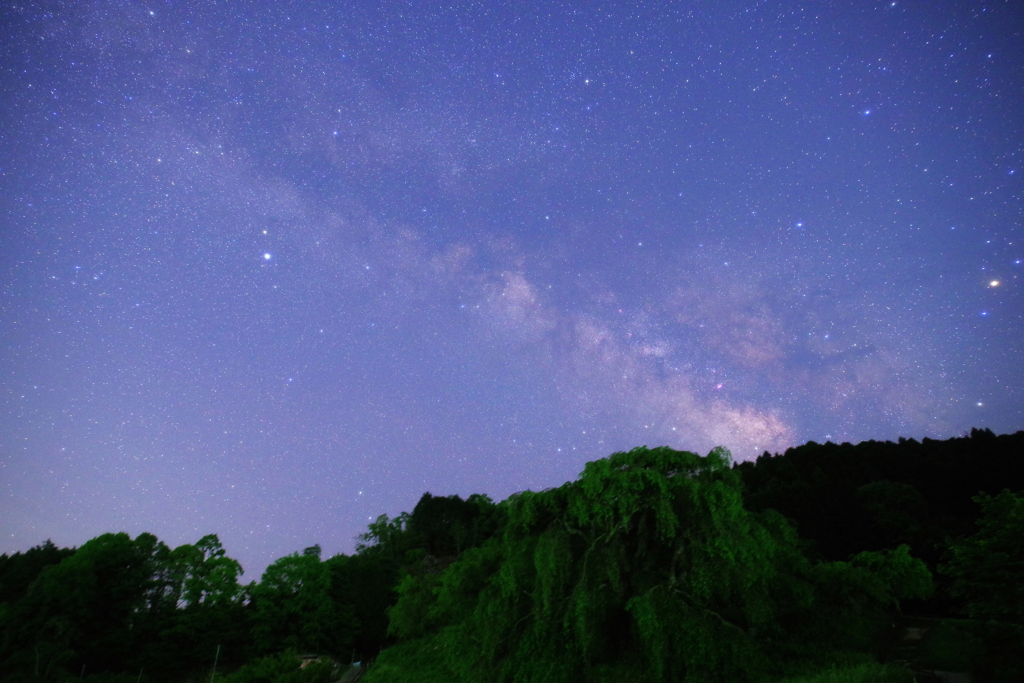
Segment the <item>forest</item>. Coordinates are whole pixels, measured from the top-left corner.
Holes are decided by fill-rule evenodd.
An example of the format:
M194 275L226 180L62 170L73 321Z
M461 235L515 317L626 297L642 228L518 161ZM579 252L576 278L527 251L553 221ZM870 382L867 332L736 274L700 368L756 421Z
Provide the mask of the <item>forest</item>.
M738 464L721 448L705 456L664 448L641 447L586 464L578 479L553 489L521 492L497 503L485 495L422 496L409 513L378 517L359 538L354 554L324 558L316 545L275 560L257 582L241 583L242 569L213 534L172 549L151 534L105 533L76 548L60 548L48 541L23 552L0 556L0 680L105 683L278 683L480 681L535 682L760 681L789 683L940 680L938 671L959 673L976 682L1024 681L1024 431L1006 436L979 429L950 440L808 444Z

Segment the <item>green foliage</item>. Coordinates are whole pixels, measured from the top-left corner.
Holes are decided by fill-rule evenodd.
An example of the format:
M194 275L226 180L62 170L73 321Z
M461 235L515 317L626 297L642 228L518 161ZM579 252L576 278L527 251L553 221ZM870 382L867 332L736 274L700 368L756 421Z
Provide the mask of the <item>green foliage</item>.
M782 610L782 620L786 622L793 637L782 643L780 649L789 660L827 662L841 652L878 653L891 621L891 609L899 610L900 600L926 598L932 591L931 574L921 560L910 556L907 545L893 550L859 553L847 562L822 562L814 564L789 561L789 571L804 576L813 589L814 601L798 609ZM782 600L779 605L790 604Z
M476 608L479 596L488 586L492 578L500 567L504 557L502 544L499 539L491 539L481 547L468 550L459 560L448 568L439 578L439 586L433 591L436 599L428 614L427 619L434 623L443 624L456 623L469 617Z
M369 524L368 531L358 537L359 542L356 547L358 553L380 556L396 562L400 561L410 546L408 541L409 537L406 531L409 517L408 513L403 513L392 519L385 514L380 515L375 521Z
M311 662L301 668L301 661L295 650L287 650L277 654L256 659L227 676L216 678L216 683L327 683L338 678L337 666L329 660Z
M504 523L504 509L496 505L487 496L475 494L464 500L456 496L438 497L426 492L411 514L402 513L393 519L383 515L369 525L369 531L360 537L356 555L337 567L335 581L336 593L347 596L355 605L361 628L357 646L364 656L373 656L387 641L387 634L408 638L426 633L437 623L432 614L442 571L459 555L470 552L496 535ZM400 594L403 599L398 606L395 601Z
M813 543L814 549L828 560L844 560L861 551L879 549L905 543L934 570L941 557L937 547L947 537L955 538L972 532L978 506L971 500L979 491L1024 490L1024 469L1020 465L1024 450L1024 432L995 436L990 430L973 430L969 436L939 441L926 438L921 441L900 438L898 442L866 441L858 444L808 443L774 456L766 453L755 461L736 465L744 481L748 509L758 511L773 508L795 522L800 536Z
M921 642L918 654L921 664L933 669L949 671L969 672L973 667L973 663L982 653L984 646L976 631L970 623L960 620L942 620L927 630Z
M282 647L294 648L303 652L327 653L342 658L347 657L351 651L358 625L351 605L339 604L333 599L331 587L331 568L314 553L293 553L274 562L264 573L260 583L252 587L251 593L256 623L254 631L257 649L263 652L274 651Z
M866 569L877 584L871 591L880 603L892 603L899 609L899 600L914 599L925 599L931 596L934 589L932 576L924 562L917 558L911 557L909 545L901 545L895 549L887 549L875 552L860 552L851 559L852 566Z
M133 673L121 672L122 673L105 672L97 674L87 675L81 680L85 683L149 683L152 677L144 672L145 671ZM64 681L76 680L77 679L64 675Z
M702 457L665 448L641 448L588 464L577 481L541 493L523 492L500 504L506 519L501 536L468 551L439 576L413 572L401 582L399 601L391 611L392 633L407 640L421 637L443 648L448 668L463 680L528 681L564 681L612 679L714 681L760 680L787 667L787 658L829 660L840 650L874 650L888 625L887 608L902 599L928 596L932 578L922 561L909 555L909 548L860 553L848 562L812 563L802 554L792 528L777 512L750 513L744 508L739 477L723 450Z
M949 543L947 561L939 570L953 579L951 594L966 600L965 613L974 618L995 619L1024 624L1024 495L1004 490L996 496L980 495L973 499L983 508L976 533L966 538Z
M855 497L871 518L880 536L887 547L891 547L918 539L926 524L929 512L928 502L915 487L909 484L884 480L867 483L856 489Z
M409 574L403 577L397 588L399 598L396 604L388 610L389 620L388 633L402 639L410 639L423 636L432 631L436 626L431 614L437 599L437 592L441 579L439 574L433 573L420 576Z
M758 668L761 654L755 631L772 631L772 585L778 572L779 540L743 508L739 482L724 451L714 451L706 458L665 448L640 448L589 464L576 482L543 493L520 493L502 504L508 518L500 541L468 553L444 574L431 615L447 625L441 634L452 667L466 680L551 681L575 680L584 671L634 656L654 679L743 680ZM407 596L413 595L409 583L392 614L405 618Z
M217 535L206 535L194 545L183 545L175 549L171 554L170 579L177 601L184 606L193 606L203 604L224 604L236 601L241 597L242 591L237 579L243 572L241 565L235 560L227 557Z
M400 569L396 563L375 553L366 553L348 557L341 555L330 558L324 563L329 569L331 576L330 596L336 605L352 607L358 630L354 637L355 659L364 661L376 656L387 641L388 620L386 612L395 602L394 588L399 581Z
M25 594L31 584L46 567L57 564L70 555L74 554L75 550L70 548L57 548L49 539L47 541L23 553L17 552L10 556L0 554L0 604L6 603L13 604Z
M153 579L157 563L169 553L168 549L151 534L142 534L133 541L126 533L102 535L84 544L76 553L45 569L13 610L4 642L5 668L39 671L38 661L44 658L48 669L83 661L92 671L103 671L129 654L136 630L146 630L146 608L159 598L159 586Z
M458 555L469 548L478 546L496 533L502 522L499 510L490 498L484 495L474 494L464 501L459 496L435 497L428 492L423 495L408 519L408 527L415 542L432 555L440 557Z
M335 675L320 665L299 671L296 658L281 648L371 661L397 637L399 644L382 652L365 680L564 681L761 681L799 673L808 681L902 680L905 672L862 663L877 654L893 613L906 599L922 600L932 593L931 574L916 553L928 553L939 537L975 514L965 491L986 478L1013 480L1008 468L1024 444L1024 433L1005 438L975 430L970 438L921 442L810 445L734 467L721 449L703 457L666 448L639 448L588 464L577 480L552 490L520 493L495 506L487 496L423 496L411 514L378 518L360 539L356 555L322 559L319 545L277 560L257 583L240 586L241 569L212 534L172 550L151 535L104 534L72 552L46 544L0 561L0 680L63 681L80 675L97 683L143 679L152 683L208 677L219 645L219 672L231 671L254 655L268 655L218 680L314 683ZM1018 680L1024 673L1019 654L1024 642L1022 611L1024 508L1021 496L1007 492L977 498L984 512L975 534L950 544L945 569L952 587L974 616L1005 621L972 622L958 642L971 645L971 663L980 679ZM795 526L772 507L792 517L816 541L820 556L796 535ZM964 455L984 448L986 468L970 468Z
M246 628L236 578L241 569L237 562L225 557L216 536L207 536L195 546L184 546L173 551L151 534L141 534L134 540L124 533L103 535L89 541L74 553L62 553L62 560L45 568L17 602L0 610L0 627L3 633L0 648L0 671L12 672L13 680L22 674L53 681L85 671L93 678L143 670L166 676L179 675L206 662L213 655L209 640L236 647L239 631Z
M382 652L369 668L365 675L360 679L360 683L449 683L459 680L454 672L449 669L446 663L444 646L437 636L433 636L395 645Z
M957 619L942 619L928 623L917 653L918 664L922 668L971 673L975 680L996 683L1017 683L1024 679L1024 627L1004 622Z
M826 670L806 675L784 679L781 683L912 683L916 680L912 671L903 666L892 664L887 665L873 662L869 662L850 666L837 667L833 666Z

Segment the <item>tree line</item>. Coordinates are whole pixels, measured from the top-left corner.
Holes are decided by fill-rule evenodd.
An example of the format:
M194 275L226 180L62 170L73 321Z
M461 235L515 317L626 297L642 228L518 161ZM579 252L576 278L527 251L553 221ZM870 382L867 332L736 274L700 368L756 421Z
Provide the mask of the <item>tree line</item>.
M339 662L374 661L363 681L750 681L771 680L840 663L883 660L895 620L902 613L963 617L997 626L1005 642L984 652L989 680L1019 680L1024 670L1010 652L1024 650L1024 432L1000 436L976 430L955 440L809 444L735 465L723 449L701 456L665 448L639 448L587 464L577 480L547 491L519 493L498 504L482 494L468 497L424 495L410 513L378 517L359 539L355 554L324 558L318 545L279 559L255 583L241 584L242 569L213 534L173 550L151 535L104 534L73 550L48 543L0 559L0 681L194 681L315 683L337 678L338 671L322 665L299 670L298 654L321 654Z

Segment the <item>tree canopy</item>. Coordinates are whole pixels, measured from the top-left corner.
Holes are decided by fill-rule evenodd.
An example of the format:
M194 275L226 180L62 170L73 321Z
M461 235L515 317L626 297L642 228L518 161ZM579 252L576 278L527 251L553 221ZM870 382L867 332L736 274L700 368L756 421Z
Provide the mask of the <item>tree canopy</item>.
M1024 491L1016 463L1024 456L1024 433L1002 436L977 430L959 440L805 446L735 466L724 449L701 456L668 448L638 448L586 464L577 480L541 492L521 492L497 504L485 495L424 495L409 513L378 517L358 540L355 554L323 558L319 544L280 558L256 582L241 584L242 569L213 534L172 549L151 534L105 533L72 550L47 542L22 553L0 556L0 681L166 682L207 678L216 669L230 683L316 683L337 678L341 662L374 660L365 682L416 680L539 682L604 681L773 681L787 672L879 657L892 622L907 606L986 621L968 629L1006 671L1019 672L1024 629L1024 494L992 488L998 481ZM301 670L298 655L331 657ZM927 565L941 569L937 587Z
M973 535L949 543L948 560L939 570L953 578L952 594L965 600L963 611L973 618L999 619L1024 625L1024 517L1024 494L1017 494L1005 489L995 496L983 494L973 498L982 507L982 515L977 521L977 530Z
M703 457L666 448L640 448L587 464L579 479L553 490L517 494L502 504L507 519L500 536L459 558L443 575L409 575L400 586L400 599L391 613L393 633L405 637L425 637L435 630L451 670L463 680L528 681L594 681L606 672L628 670L646 680L753 681L772 669L778 641L794 634L786 632L786 623L807 623L805 612L844 593L837 606L845 609L851 600L874 608L874 617L901 597L925 595L930 587L929 571L904 548L890 554L863 553L850 564L837 563L817 569L802 559L791 526L775 513L753 514L744 508L741 481L723 449Z

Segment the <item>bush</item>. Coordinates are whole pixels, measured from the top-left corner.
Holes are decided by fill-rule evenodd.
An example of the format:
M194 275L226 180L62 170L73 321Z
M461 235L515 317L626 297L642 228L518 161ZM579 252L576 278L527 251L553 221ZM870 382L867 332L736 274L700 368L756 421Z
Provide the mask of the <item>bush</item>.
M217 683L327 683L337 678L340 673L338 665L330 660L312 662L303 668L299 657L294 650L287 650L280 653L254 660L248 663L233 673L217 679Z
M444 651L437 636L433 636L395 645L383 651L361 679L361 683L450 683L459 679L446 667Z

